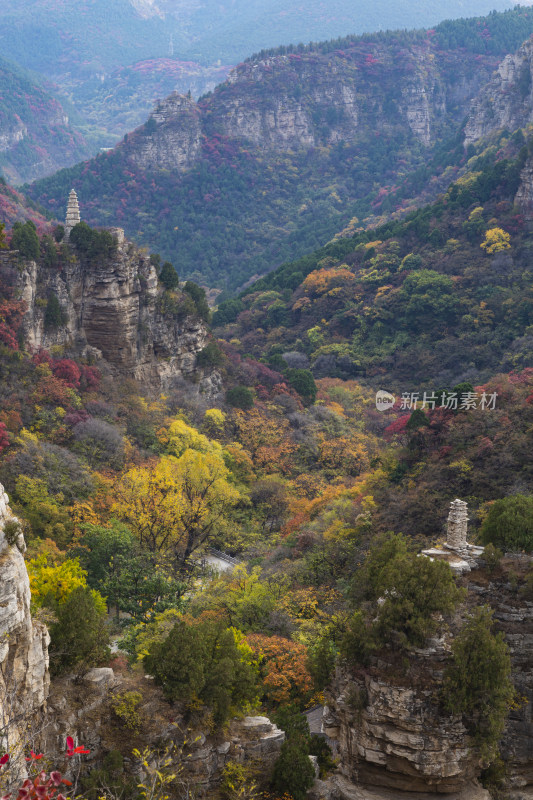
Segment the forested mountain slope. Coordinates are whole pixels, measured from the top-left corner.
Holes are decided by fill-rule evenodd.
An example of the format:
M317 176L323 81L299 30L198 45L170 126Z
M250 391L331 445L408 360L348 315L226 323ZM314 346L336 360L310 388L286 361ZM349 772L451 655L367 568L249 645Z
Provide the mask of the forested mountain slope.
M19 183L35 179L51 173L64 166L74 163L92 152L84 138L70 123L68 115L59 102L48 92L36 83L32 77L16 65L0 59L0 170L11 183Z
M500 136L489 146L479 145L478 155L472 154L466 173L436 202L389 224L335 241L311 255L281 267L250 287L239 299L223 302L213 318L223 336L237 342L240 351L258 357L263 354L270 365L283 366L282 352L298 351L307 367L310 363L316 376L346 377L363 376L377 386L396 392L447 388L462 381L481 382L498 371L531 366L533 359L533 297L531 288L530 235L532 198L531 157L521 130L511 138Z
M463 160L462 137L457 131L478 92L489 79L511 39L527 35L533 23L533 12L524 9L471 22L445 23L434 31L354 37L268 56L241 64L215 92L197 102L174 94L158 105L146 124L129 135L114 150L30 187L30 195L56 214L71 186L77 189L87 220L101 225L116 219L132 237L160 251L174 262L181 274L230 291L282 262L317 247L350 224L354 228L378 214L408 204L405 193L393 202L402 181L418 167L423 172L419 193L429 178L426 167L436 147L440 149L438 172ZM453 172L443 174L444 185L453 178ZM443 141L452 135L457 138L443 147Z
M43 212L44 210L24 195L5 182L4 178L0 178L0 222L10 229L15 222L24 222L28 220L33 221L39 231L46 229L51 229L52 225Z

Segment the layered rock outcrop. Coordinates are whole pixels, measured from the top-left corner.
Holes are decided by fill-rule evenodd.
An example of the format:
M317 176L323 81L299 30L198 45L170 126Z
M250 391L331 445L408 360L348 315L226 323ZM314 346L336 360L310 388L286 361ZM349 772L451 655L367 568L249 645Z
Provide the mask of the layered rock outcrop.
M261 61L244 63L231 72L225 84L216 91L205 107L210 116L208 127L215 125L222 134L231 138L245 138L261 148L285 149L355 141L370 126L377 134L389 137L395 132L410 130L424 146L429 146L452 117L466 110L467 104L490 76L489 64L479 64L479 69L473 70L466 63L454 64L452 81L427 42L404 47L383 47L368 43L364 53L356 51L337 51L322 57L314 53L275 56Z
M182 170L191 166L199 155L201 148L201 136L200 113L197 105L192 98L174 92L167 98L158 104L148 121L126 145L127 154L136 163L144 168L153 169Z
M0 745L11 753L12 770L19 774L24 774L24 760L22 748L34 739L42 726L44 710L49 687L48 658L49 637L45 625L30 618L30 586L23 555L25 548L23 536L10 523L18 523L9 510L7 495L0 484Z
M440 63L428 41L403 47L398 44L389 48L374 43L324 55L313 53L281 55L241 64L230 72L227 80L209 97L197 104L190 98L174 93L156 107L147 123L131 135L123 146L129 158L143 168L185 170L201 157L202 143L214 135L248 142L260 149L282 151L356 141L370 130L387 138L412 133L424 147L430 146L450 123L459 121L497 62L489 57L473 65L470 54L453 65L451 80L449 65Z
M528 39L516 53L507 55L500 64L493 78L473 101L465 128L465 144L467 145L499 129L506 128L512 132L533 122L532 82L533 62L533 39Z
M339 756L339 773L326 782L317 796L338 800L384 800L404 798L424 800L436 794L444 794L451 800L489 799L489 794L476 782L484 763L469 738L460 716L444 715L437 699L455 628L455 622L443 638L430 640L426 649L400 655L389 647L365 669L338 668L326 699L323 721L323 731L336 742ZM509 648L517 701L511 709L500 745L501 756L505 766L506 797L512 800L531 800L533 792L533 602L520 587L520 583L533 565L533 559L525 554L505 557L505 567L489 578L486 571L475 568L463 578L471 602L488 605L493 609L496 626L503 634Z
M328 698L324 719L324 732L338 742L341 774L353 783L382 787L406 792L450 794L463 792L473 781L479 770L478 760L471 752L466 741L466 732L460 718L443 715L436 696L434 680L443 669L447 649L444 642L435 640L433 649L411 656L408 670L402 677L397 665L383 663L367 673L355 673L339 670Z
M224 767L229 762L253 766L267 783L285 738L285 733L264 716L250 716L232 719L224 728L213 730L208 718L192 720L181 715L179 703L172 707L163 699L161 691L148 678L140 688L134 676L104 668L92 670L76 683L70 678L59 679L53 683L49 700L48 726L39 744L43 751L61 756L66 735L71 735L92 752L84 765L88 770L101 767L109 753L120 754L124 761L125 779L144 780L141 760L134 756L133 750L167 751L171 758L170 769L177 774L182 796L213 797L220 784ZM127 730L111 708L110 701L113 697L141 688L142 699L137 709L142 723L136 731Z
M494 578L488 583L479 575L473 575L473 588L480 602L491 606L497 626L503 633L510 650L513 683L516 691L516 702L510 712L500 747L502 759L506 767L506 778L510 799L515 800L531 800L533 796L533 601L530 596L518 587L509 577L522 575L533 567L533 558L526 555L507 556L508 568L507 574Z
M194 372L197 354L207 342L207 330L202 321L183 306L166 303L155 269L148 256L125 239L122 229L111 229L117 241L116 252L108 258L86 260L76 257L74 249L57 269L47 269L32 261L17 262L16 257L5 257L0 265L0 277L16 283L27 308L24 323L25 338L29 346L35 350L60 345L68 352L95 360L103 358L121 375L131 377L155 389L168 389L178 380ZM46 299L53 293L57 296L66 321L64 325L53 329L45 326Z

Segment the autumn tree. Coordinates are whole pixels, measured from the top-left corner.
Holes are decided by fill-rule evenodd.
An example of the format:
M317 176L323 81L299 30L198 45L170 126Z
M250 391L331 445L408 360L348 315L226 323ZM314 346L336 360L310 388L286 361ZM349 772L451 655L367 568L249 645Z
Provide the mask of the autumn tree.
M487 255L490 255L510 249L510 234L497 226L486 231L485 238L480 247L484 250Z
M295 701L304 707L313 692L313 682L307 666L307 648L301 643L279 636L265 636L261 634L249 634L246 639L258 660L264 695L264 702L270 706L274 706Z
M216 531L218 525L232 506L236 504L240 496L237 490L228 482L229 472L222 459L211 453L203 453L188 449L179 457L166 456L156 465L131 469L118 481L115 488L116 498L112 511L136 533L142 546L153 552L160 552L171 556L179 568L185 567L192 553L208 540Z
M230 624L245 631L274 632L273 616L276 616L278 626L289 621L280 611L280 603L287 590L287 582L282 575L262 580L261 568L256 566L249 569L243 564L239 564L232 570L221 574L214 578L192 602L193 610L223 611Z
M249 453L255 465L261 468L270 467L274 465L283 472L287 469L287 461L296 448L290 437L290 427L287 418L276 418L264 411L255 408L245 413L238 410L235 414L235 421L236 433L238 440Z

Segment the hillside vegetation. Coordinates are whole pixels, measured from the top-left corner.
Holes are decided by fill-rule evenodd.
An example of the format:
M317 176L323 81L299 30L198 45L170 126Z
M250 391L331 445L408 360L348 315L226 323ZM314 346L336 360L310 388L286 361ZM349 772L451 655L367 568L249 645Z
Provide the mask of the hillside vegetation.
M64 166L75 163L93 152L81 133L69 123L68 116L61 104L30 75L16 65L0 58L0 171L10 182L21 183L49 174Z
M112 151L31 186L28 193L55 214L73 185L77 190L86 220L101 225L115 220L139 241L159 250L177 266L180 275L233 292L251 279L325 243L339 231L368 227L381 215L405 207L427 189L431 198L463 169L467 159L461 144L460 125L478 91L488 81L510 41L518 43L533 30L533 11L522 9L472 22L444 24L433 31L387 34L336 41L241 65L228 81L184 112L182 105L163 122L155 122L158 112ZM420 93L433 99L420 106Z
M361 376L393 391L427 388L442 389L462 381L481 382L498 371L530 366L532 357L533 296L531 292L530 250L528 222L513 203L528 154L522 133L498 141L470 158L468 171L448 189L438 202L408 214L404 219L333 242L313 254L283 266L247 289L239 298L221 304L213 319L223 337L237 343L239 350L280 368L283 352L298 351L316 375L347 378Z

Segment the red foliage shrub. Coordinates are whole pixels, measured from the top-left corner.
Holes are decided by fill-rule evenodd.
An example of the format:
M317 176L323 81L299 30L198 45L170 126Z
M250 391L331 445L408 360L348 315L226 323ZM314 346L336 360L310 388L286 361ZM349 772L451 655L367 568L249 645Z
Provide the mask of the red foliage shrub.
M384 437L388 439L395 435L400 435L405 433L407 423L411 415L405 415L400 417L399 417L386 428L383 433Z
M9 439L6 426L3 422L0 422L0 453L4 451L9 445Z
M5 408L0 411L0 422L4 424L8 431L16 434L23 426L22 416L17 408ZM18 404L15 400L15 404L18 405Z
M68 413L65 417L65 422L69 427L73 428L78 424L87 420L90 416L85 409L80 409Z
M78 389L80 386L81 371L78 365L72 359L62 359L53 364L52 368L54 376L65 382L67 386L74 389Z
M48 351L44 349L41 349L35 353L32 358L32 362L37 366L42 364L46 364L52 368L53 363L53 359Z
M70 780L65 779L59 771L51 771L49 775L44 771L40 771L34 778L27 778L18 789L16 800L67 800L61 792L57 794L62 785L69 787L73 785ZM67 751L64 755L68 758L78 754L88 754L90 751L81 746L74 747L74 740L68 735L67 740ZM34 762L41 760L44 756L42 753L36 754L32 749L30 755L25 761ZM9 763L10 757L7 752L0 759L0 771ZM15 800L11 793L2 796L0 800Z
M48 375L40 378L33 395L33 400L38 403L51 404L57 406L61 406L68 409L72 404L73 397L71 393L71 389L61 380L52 375Z
M15 350L19 349L17 338L17 333L20 327L26 307L23 301L2 299L0 302L0 341L10 349Z
M100 370L93 366L82 366L81 371L81 386L82 390L90 391L93 390L98 390L100 384L101 376Z

